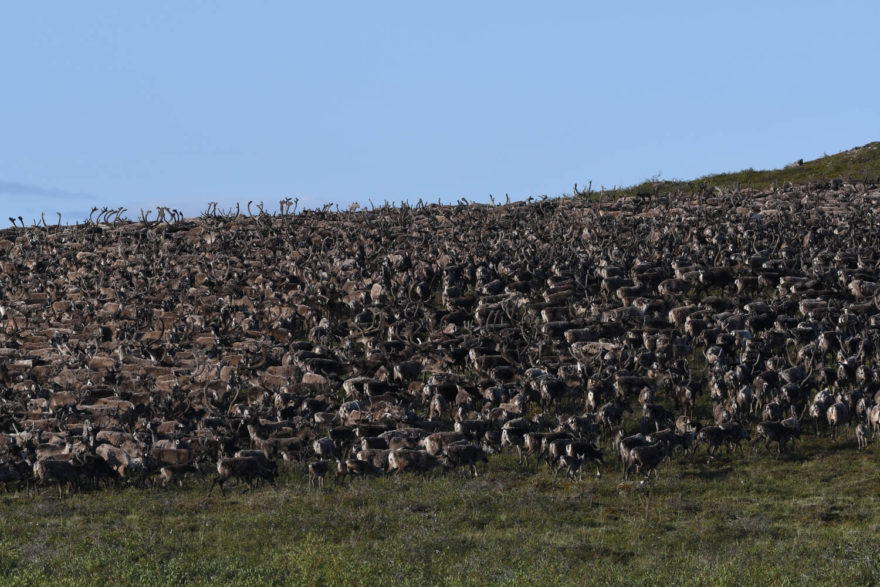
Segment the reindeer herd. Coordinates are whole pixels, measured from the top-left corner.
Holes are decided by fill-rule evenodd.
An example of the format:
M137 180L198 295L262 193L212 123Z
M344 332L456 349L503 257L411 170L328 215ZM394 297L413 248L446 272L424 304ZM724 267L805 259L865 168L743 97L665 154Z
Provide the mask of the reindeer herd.
M803 433L864 449L880 429L880 227L878 186L833 181L755 191L694 189L650 198L607 199L583 196L489 205L467 203L292 212L286 200L277 214L209 210L196 220L175 212L128 222L117 210L77 226L13 226L0 233L0 479L8 488L50 485L75 490L127 484L179 485L186 477L215 469L209 492L233 478L247 485L275 481L281 467L300 467L310 486L322 487L328 473L339 479L459 468L476 476L494 454L515 451L525 473L543 458L556 476L581 479L585 468L620 470L620 476L656 474L674 452L737 453L746 445L776 456L796 450Z

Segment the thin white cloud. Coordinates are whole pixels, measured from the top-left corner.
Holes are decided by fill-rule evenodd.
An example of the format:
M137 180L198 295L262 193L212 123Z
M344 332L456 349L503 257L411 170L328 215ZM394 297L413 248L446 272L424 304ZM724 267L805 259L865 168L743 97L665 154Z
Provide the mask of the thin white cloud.
M80 199L85 198L94 199L97 197L90 194L27 184L11 181L0 180L0 195L37 196L60 199L71 199L76 198Z

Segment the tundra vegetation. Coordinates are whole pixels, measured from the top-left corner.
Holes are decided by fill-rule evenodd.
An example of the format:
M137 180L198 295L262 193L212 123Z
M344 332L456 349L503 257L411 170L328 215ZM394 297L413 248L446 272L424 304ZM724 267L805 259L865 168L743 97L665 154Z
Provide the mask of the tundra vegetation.
M807 165L861 165L863 172L829 176L817 172L798 185L777 180L759 187L699 181L625 195L577 191L572 197L495 205L468 204L302 210L288 198L271 214L262 203L187 219L167 207L128 222L122 209L102 209L82 226L13 223L0 234L0 482L0 573L9 582L137 581L358 583L399 582L674 582L876 583L880 578L875 542L880 525L876 443L880 407L880 229L875 144Z

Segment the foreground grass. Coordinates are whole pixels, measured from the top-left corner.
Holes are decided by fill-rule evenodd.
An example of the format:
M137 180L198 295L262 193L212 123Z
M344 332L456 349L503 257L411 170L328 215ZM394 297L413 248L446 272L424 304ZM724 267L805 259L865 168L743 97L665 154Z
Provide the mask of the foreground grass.
M287 584L565 583L780 584L878 584L880 577L877 537L880 530L880 499L876 447L859 454L850 443L834 446L826 439L807 438L797 453L778 460L762 452L726 455L707 463L705 454L691 463L680 458L663 466L660 478L644 484L623 482L609 466L601 478L587 478L579 483L551 479L544 466L525 474L511 456L494 457L477 480L454 474L426 479L408 476L337 485L329 481L324 492L307 492L302 470L288 470L275 488L264 487L244 496L231 486L227 497L207 496L208 479L195 480L182 490L125 489L58 497L49 490L36 496L9 494L0 499L0 576L4 584L282 583Z

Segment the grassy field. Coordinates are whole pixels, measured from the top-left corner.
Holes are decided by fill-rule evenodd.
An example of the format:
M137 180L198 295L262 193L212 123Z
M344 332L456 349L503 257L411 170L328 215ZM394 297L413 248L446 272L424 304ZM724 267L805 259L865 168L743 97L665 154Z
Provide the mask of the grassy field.
M38 495L8 494L0 498L0 580L3 584L188 583L372 584L491 583L584 584L877 584L880 580L880 479L877 472L877 447L858 453L853 443L809 436L794 453L778 460L757 447L708 462L703 452L692 462L680 456L661 467L659 480L624 482L609 463L600 479L588 474L581 482L553 478L544 465L525 474L512 455L494 456L476 480L454 472L427 478L407 476L328 484L323 492L309 491L302 467L288 468L276 484L242 495L231 483L226 497L206 495L210 478L193 479L183 490L129 489L76 494L59 499L51 490Z

